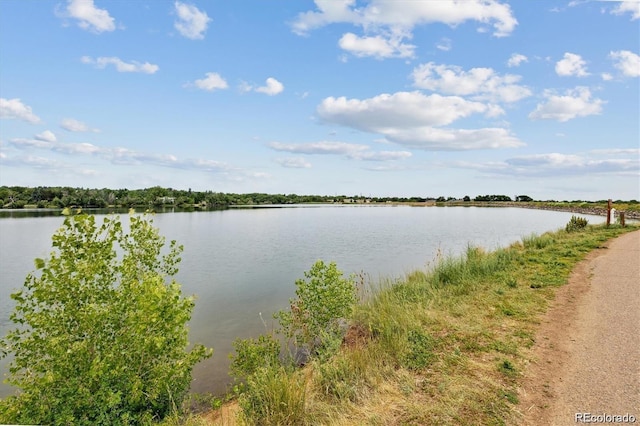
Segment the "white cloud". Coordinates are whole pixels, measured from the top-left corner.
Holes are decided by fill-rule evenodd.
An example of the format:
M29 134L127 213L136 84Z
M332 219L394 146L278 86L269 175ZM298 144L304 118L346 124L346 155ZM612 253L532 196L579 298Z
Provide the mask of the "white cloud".
M57 139L54 133L49 130L46 130L41 133L34 136L35 139L40 141L49 142L56 142Z
M510 67L518 67L521 63L526 62L528 62L528 58L524 55L516 53L513 53L507 62L507 66Z
M266 94L270 96L276 95L282 92L284 88L283 84L274 78L269 76L266 81L266 85L264 86L255 88L256 93L257 92Z
M633 0L629 1L620 1L618 5L610 12L617 15L629 13L631 14L631 19L633 20L640 19L640 2L637 0Z
M311 155L343 155L351 159L369 161L388 161L404 159L411 157L412 153L405 151L372 151L369 146L361 144L353 144L341 142L327 141L322 141L318 142L297 144L288 144L277 142L268 143L268 147L274 150L279 151Z
M370 161L390 161L397 160L406 159L412 156L412 153L408 151L379 151L375 152L363 152L355 154L353 158L361 160Z
M278 142L272 142L268 144L268 147L277 151L289 152L293 153L313 155L317 154L352 155L357 152L367 151L370 148L366 145L358 144L351 144L342 142L326 141L322 141L318 142L297 144L289 144Z
M515 174L544 176L557 175L584 174L618 173L639 172L640 161L636 158L620 159L593 159L579 155L571 155L555 153L549 153L511 158L506 160L505 163L515 170Z
M10 99L0 98L0 118L7 119L17 119L29 122L29 123L36 124L41 121L39 117L33 113L31 107L23 104L19 98Z
M546 98L546 102L538 104L535 110L529 114L529 118L534 120L547 119L556 120L561 122L565 122L578 117L583 117L593 115L599 115L602 111L602 105L606 102L598 98L592 99L590 90L585 87L576 87L575 89L566 91L565 95L559 95L549 90L545 91L543 96Z
M63 119L60 125L65 130L73 132L92 132L97 133L101 131L99 129L91 128L83 122L71 118Z
M9 143L16 148L21 149L38 148L45 149L49 149L53 147L54 143L50 141L46 141L42 139L38 139L37 137L33 139L16 138L12 139Z
M174 25L180 34L189 39L203 39L209 23L211 20L206 13L199 10L199 9L192 5L191 5L177 1L175 3L175 8L178 18Z
M72 18L78 20L78 24L80 28L97 33L114 31L116 29L114 20L106 9L100 9L96 7L93 0L68 0L66 11L62 16Z
M581 77L588 76L589 74L586 69L586 63L581 56L573 53L566 52L563 59L557 62L555 68L556 73L560 76L574 76Z
M525 177L556 178L560 176L579 176L592 177L597 174L609 174L629 176L640 176L640 161L636 153L625 152L624 158L618 158L602 159L600 152L592 151L586 154L572 154L550 153L528 155L509 158L503 161L484 163L458 162L453 166L469 169L475 169L481 172L492 175L504 175L512 177Z
M288 157L286 158L279 158L275 160L279 164L284 167L289 168L310 168L313 166L302 157Z
M392 94L382 94L365 100L328 97L323 100L317 109L318 116L323 120L374 133L384 132L386 128L428 126L440 126L449 124L458 119L477 113L485 113L488 109L487 105L477 102L468 101L460 97L452 96L443 96L436 94L426 95L414 90L414 92L399 92Z
M431 62L420 65L413 70L412 75L416 87L460 96L475 95L474 99L481 100L488 100L504 102L515 102L531 95L531 91L527 88L516 84L522 78L517 75L508 74L501 76L490 68L473 68L466 72L457 66L445 65L438 65Z
M609 81L613 80L613 76L609 73L603 73L602 72L601 77L604 81Z
M514 148L526 145L506 129L500 128L460 129L425 127L391 129L384 134L389 141L413 148L431 151L453 151L487 149Z
M640 148L609 148L605 149L596 149L589 151L589 153L600 156L604 155L613 156L617 156L621 155L626 156L632 156L630 157L636 156L636 157L640 156Z
M425 95L419 92L399 92L394 94L384 94L365 100L328 97L317 108L317 115L324 121L338 124L367 132L381 134L388 141L411 147L427 150L461 150L495 148L520 146L524 144L503 128L459 129L449 129L437 128L450 124L459 119L475 114L495 115L499 108L481 103L469 101L457 96Z
M509 35L517 25L517 21L513 16L510 6L494 0L490 1L482 0L468 0L463 2L437 1L402 1L372 0L365 6L357 7L355 0L315 0L317 10L300 13L293 23L292 28L295 33L303 35L317 28L334 23L348 23L372 30L377 29L394 32L400 29L407 31L418 25L434 23L443 23L453 27L467 21L472 20L480 23L494 25L494 35L499 37Z
M615 51L610 52L609 57L616 62L615 63L614 66L621 71L625 76L632 77L640 77L640 56L630 51L622 50L613 52Z
M443 51L450 51L452 47L452 43L451 39L444 37L437 43L436 44L436 48Z
M364 34L358 35L351 32L346 33L339 39L339 47L359 57L392 58L413 58L416 46L403 42L412 38L412 31L416 26L437 23L442 23L454 27L468 21L476 21L482 25L493 25L495 37L501 37L509 35L517 25L517 21L513 16L510 6L497 0L467 0L463 2L445 1L405 1L371 0L365 5L359 7L354 0L314 0L317 10L300 13L292 24L292 31L300 35L307 35L310 31L331 24L350 24L362 28ZM437 44L438 49L450 50L450 40ZM486 28L482 27L479 31L485 32Z
M416 46L402 43L402 36L397 36L385 37L381 35L360 37L350 32L344 34L338 42L340 48L349 52L358 57L366 57L370 56L379 59L395 57L404 58L410 58L414 56L414 51Z
M237 170L223 162L205 159L181 159L171 154L145 153L122 147L111 148L98 146L88 143L63 143L55 141L47 141L35 139L24 139L16 138L8 142L16 148L24 150L37 149L46 150L70 156L94 156L110 162L116 165L139 165L146 164L173 168L185 170L192 169L209 172L228 172Z
M110 65L114 65L118 72L135 72L149 74L154 74L159 70L159 66L148 62L142 63L135 61L128 63L123 61L117 57L103 57L93 58L89 56L83 56L80 62L87 64L93 64L97 68L103 69Z
M200 89L208 91L213 91L217 89L227 89L228 85L226 81L217 73L211 72L207 72L205 78L196 80L193 84L188 84L185 86L189 86L193 85Z

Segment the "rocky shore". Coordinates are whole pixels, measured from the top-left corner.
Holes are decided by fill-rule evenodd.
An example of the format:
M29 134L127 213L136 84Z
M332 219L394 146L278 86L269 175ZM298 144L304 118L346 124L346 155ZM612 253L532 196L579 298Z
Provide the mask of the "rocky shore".
M546 210L570 212L574 213L583 214L603 216L607 216L607 209L602 207L580 207L564 206L544 205L540 205L528 203L508 203L510 206L514 207L538 209ZM625 210L625 219L630 220L640 220L640 211L630 210Z

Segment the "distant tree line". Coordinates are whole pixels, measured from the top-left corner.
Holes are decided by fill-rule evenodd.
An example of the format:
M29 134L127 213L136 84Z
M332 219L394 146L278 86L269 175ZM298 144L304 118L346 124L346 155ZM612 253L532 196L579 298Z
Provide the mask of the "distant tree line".
M341 202L346 199L366 199L362 196L355 196L337 195L333 196L317 195L277 194L255 193L240 194L209 191L201 191L183 190L156 186L144 189L111 189L105 188L99 189L64 187L46 187L0 186L0 207L14 209L26 208L61 208L70 207L93 208L122 207L192 207L211 208L238 205L288 204ZM424 202L428 198L416 197L388 197L384 198L365 198L370 202Z
M252 193L243 194L203 191L183 190L156 186L144 189L99 189L64 187L46 187L0 186L0 207L8 209L35 208L63 208L70 207L93 208L122 207L157 208L168 207L211 208L241 205L289 204L349 202L386 203L422 203L427 201L446 202L458 201L471 202L529 202L534 200L526 195L519 195L512 198L505 195L480 195L473 198L467 195L461 199L453 197L367 197L360 195L349 196L345 195L308 195Z

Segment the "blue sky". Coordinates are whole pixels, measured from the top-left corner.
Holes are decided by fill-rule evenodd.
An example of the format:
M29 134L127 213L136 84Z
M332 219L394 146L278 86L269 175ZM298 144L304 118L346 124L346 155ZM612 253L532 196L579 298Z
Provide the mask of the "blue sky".
M251 192L380 196L473 196L485 194L529 195L536 199L640 199L640 3L636 1L361 0L125 1L93 0L0 0L0 185L142 188L156 185L184 189L246 193Z

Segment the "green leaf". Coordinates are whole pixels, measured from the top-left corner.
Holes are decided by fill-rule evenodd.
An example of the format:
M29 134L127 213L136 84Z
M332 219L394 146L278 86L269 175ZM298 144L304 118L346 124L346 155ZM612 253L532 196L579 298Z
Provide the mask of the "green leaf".
M36 270L37 269L41 269L44 268L45 264L45 262L44 260L40 258L36 258L34 261Z

